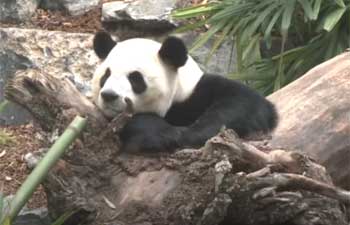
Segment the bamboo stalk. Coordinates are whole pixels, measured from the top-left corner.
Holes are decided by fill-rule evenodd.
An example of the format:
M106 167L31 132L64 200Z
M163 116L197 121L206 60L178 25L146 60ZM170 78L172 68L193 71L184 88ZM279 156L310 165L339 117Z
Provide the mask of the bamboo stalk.
M16 217L22 208L32 195L35 190L38 186L44 179L50 170L61 157L65 152L69 145L75 140L79 133L83 130L86 125L86 119L79 116L76 116L74 120L70 124L61 136L57 140L52 146L46 154L37 165L24 182L19 189L16 194L14 198L11 202L10 215L10 220L13 221Z
M3 188L3 183L0 183L0 224L2 224L4 217L3 219L4 208L4 204L2 203L4 203Z

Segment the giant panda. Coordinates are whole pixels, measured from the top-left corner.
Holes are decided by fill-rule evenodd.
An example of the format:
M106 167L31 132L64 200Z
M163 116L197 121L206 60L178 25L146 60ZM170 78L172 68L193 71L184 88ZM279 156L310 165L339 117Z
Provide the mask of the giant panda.
M93 41L93 47L96 54L101 60L101 64L97 68L92 80L92 88L93 98L98 107L104 112L107 117L113 118L128 107L132 108L133 116L120 133L124 151L141 151L145 152L158 151L171 151L181 148L196 148L204 144L206 140L216 135L222 127L233 129L239 137L244 138L256 133L267 133L273 130L276 126L278 118L274 105L258 93L239 82L217 75L204 73L195 61L190 57L182 40L176 37L168 37L161 43L148 39L138 38L129 39L117 43L107 32L101 31L95 34Z

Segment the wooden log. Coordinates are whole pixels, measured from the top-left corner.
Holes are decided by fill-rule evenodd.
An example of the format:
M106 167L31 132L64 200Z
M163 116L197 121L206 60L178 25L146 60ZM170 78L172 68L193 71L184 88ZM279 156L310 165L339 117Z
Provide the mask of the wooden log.
M269 99L275 103L280 115L280 121L278 126L274 133L271 143L272 148L283 148L300 150L310 155L322 163L330 173L336 184L350 190L350 167L349 163L350 157L350 52L346 52L312 69L303 76L289 85L269 96Z
M248 142L243 142L230 130L223 131L208 141L202 149L184 149L174 153L134 154L122 153L116 133L129 116L123 114L112 123L107 122L97 108L83 96L79 94L67 80L49 77L36 70L22 71L10 84L6 92L8 97L30 109L34 107L33 112L40 121L51 122L49 130L64 127L73 114L87 114L91 128L75 144L70 151L49 174L44 184L48 199L49 211L54 218L70 210L76 210L74 216L68 220L66 224L114 224L135 225L148 224L181 225L185 224L222 225L238 224L243 225L267 224L276 225L283 224L306 225L315 224L324 225L335 224L344 225L348 224L347 215L342 209L344 204L349 204L349 193L334 186L325 169L301 153L276 150L264 152Z
M68 78L61 78L50 75L36 69L19 70L16 74L16 78L9 81L5 91L5 97L18 103L28 109L37 119L41 126L47 130L50 130L55 125L57 117L63 114L69 113L69 110L74 110L76 114L89 117L96 125L106 126L107 121L99 110L86 97L81 94Z

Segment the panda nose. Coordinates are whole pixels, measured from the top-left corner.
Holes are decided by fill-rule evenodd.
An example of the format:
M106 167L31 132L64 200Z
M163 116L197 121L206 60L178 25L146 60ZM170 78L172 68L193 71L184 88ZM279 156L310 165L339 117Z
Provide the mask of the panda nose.
M113 91L109 90L104 90L106 91L102 91L101 94L102 99L107 102L110 102L115 100L118 99L119 95Z

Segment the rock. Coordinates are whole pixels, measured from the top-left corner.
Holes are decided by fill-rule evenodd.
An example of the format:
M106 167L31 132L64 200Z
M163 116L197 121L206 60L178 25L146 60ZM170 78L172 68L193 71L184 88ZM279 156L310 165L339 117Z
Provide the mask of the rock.
M48 225L52 224L52 221L48 214L48 212L47 208L44 208L30 209L25 205L21 210L15 220L10 224L15 225ZM9 210L10 203L13 199L15 195L9 195L4 198L4 208L2 213L10 211Z
M89 81L93 75L98 59L92 50L92 34L69 33L54 31L49 31L13 28L0 28L0 103L4 98L4 86L7 80L11 78L17 70L21 70L31 68L39 68L52 75L60 77L66 76L70 78L83 93L88 93L90 89ZM28 112L19 106L10 104L0 115L0 125L9 124L19 124L28 122L31 118Z
M99 5L100 0L42 0L40 7L44 9L55 10L63 10L74 16L83 14Z
M0 126L9 125L15 125L26 124L30 122L33 118L29 112L26 109L15 103L10 102L2 112L0 112Z
M40 2L40 0L1 0L0 3L0 21L5 22L22 22L27 20L31 18L38 6Z
M210 39L209 41L199 48L189 53L200 65L203 70L208 73L212 73L226 76L230 72L232 72L236 63L236 59L234 50L232 47L233 43L228 40L221 45L207 62L207 58L214 44L214 40ZM182 39L189 48L191 47L196 39L200 34L193 32L189 32L184 34L179 35Z
M13 224L14 225L48 225L52 224L52 221L48 214L48 212L47 208L28 209L27 207L23 208L19 215L17 217Z
M138 0L129 3L127 2L120 1L104 3L102 7L102 22L104 27L108 30L114 31L120 39L125 39L134 36L133 32L141 33L137 36L143 36L145 35L150 36L162 34L166 33L174 29L176 26L175 22L170 19L170 12L177 6L177 0Z
M15 72L19 69L24 69L32 67L32 63L28 58L23 55L19 55L10 49L4 51L4 46L0 46L0 104L4 99L4 87L8 79L10 79ZM0 125L12 125L25 124L29 122L32 118L29 112L25 109L17 104L11 102L5 106L4 110L0 112ZM4 38L4 34L0 33L0 39Z

